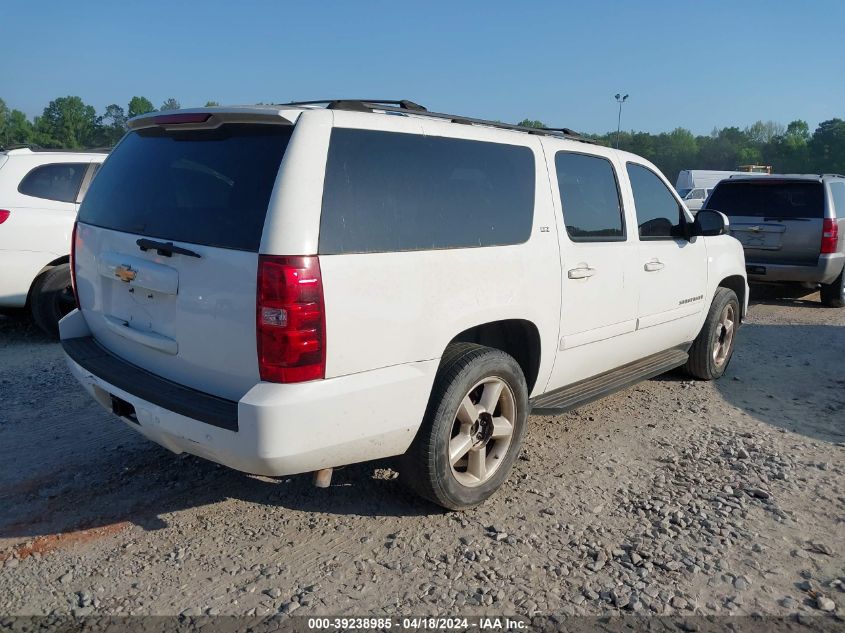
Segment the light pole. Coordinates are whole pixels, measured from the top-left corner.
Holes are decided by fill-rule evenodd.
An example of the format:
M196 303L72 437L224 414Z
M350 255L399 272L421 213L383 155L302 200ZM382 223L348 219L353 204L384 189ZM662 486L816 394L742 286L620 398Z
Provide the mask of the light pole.
M628 99L629 95L627 93L623 96L618 93L614 96L619 105L618 117L618 121L616 143L616 148L619 149L619 143L621 127L621 116L622 106L624 102Z

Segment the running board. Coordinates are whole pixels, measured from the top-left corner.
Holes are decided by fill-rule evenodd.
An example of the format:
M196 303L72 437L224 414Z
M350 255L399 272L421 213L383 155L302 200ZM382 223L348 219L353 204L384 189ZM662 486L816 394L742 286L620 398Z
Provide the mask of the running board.
M566 412L683 365L689 359L686 349L673 348L598 375L541 395L531 400L531 414L552 415Z

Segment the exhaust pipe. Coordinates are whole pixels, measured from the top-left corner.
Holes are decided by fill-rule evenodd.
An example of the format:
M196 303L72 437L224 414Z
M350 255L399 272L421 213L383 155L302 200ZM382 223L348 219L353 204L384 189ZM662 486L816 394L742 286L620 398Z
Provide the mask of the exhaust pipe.
M333 470L333 468L326 468L314 472L314 476L313 481L314 486L320 488L326 488L330 487Z

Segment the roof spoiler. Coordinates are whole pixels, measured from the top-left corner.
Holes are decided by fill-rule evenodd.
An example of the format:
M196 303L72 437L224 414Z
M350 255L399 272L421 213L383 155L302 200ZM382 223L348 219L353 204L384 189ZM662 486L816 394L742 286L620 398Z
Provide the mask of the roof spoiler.
M282 111L279 107L245 106L233 106L231 107L216 107L159 111L142 114L132 118L127 123L128 129L133 130L155 127L190 130L197 129L214 129L225 123L275 123L292 125L296 120L296 116L292 117Z

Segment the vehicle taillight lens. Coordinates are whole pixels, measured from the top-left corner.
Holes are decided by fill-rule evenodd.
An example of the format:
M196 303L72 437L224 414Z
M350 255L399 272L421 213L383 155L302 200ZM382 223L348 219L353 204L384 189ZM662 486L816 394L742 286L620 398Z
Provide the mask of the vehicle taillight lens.
M4 223L8 218L10 215L10 211L6 210L0 209L0 224Z
M837 249L838 235L838 225L836 219L826 218L823 222L823 229L821 245L821 254L829 254L836 253Z
M71 238L71 244L69 260L71 279L71 284L75 302L77 309L81 309L77 287L76 270L75 265L78 234L78 224L76 221L73 226Z
M259 257L257 292L257 348L260 376L263 381L289 383L325 378L325 309L319 260L317 256L263 256Z

